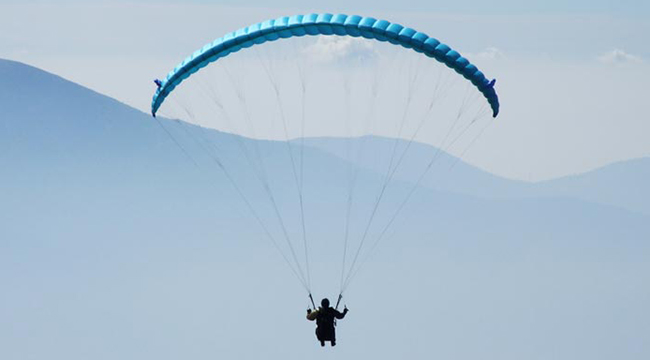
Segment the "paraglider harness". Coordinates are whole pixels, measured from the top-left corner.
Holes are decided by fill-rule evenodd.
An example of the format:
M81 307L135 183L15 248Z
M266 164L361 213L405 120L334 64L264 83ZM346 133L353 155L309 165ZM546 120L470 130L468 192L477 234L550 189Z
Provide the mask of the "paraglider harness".
M325 326L328 322L325 317L325 313L319 310L316 316L316 322L317 326ZM311 293L310 292L309 297L314 311L317 311L317 309ZM339 294L337 301L337 302L334 309L338 311L338 306L339 306L342 299L342 294ZM333 322L334 327L338 326L337 325L337 321L336 317L334 317Z

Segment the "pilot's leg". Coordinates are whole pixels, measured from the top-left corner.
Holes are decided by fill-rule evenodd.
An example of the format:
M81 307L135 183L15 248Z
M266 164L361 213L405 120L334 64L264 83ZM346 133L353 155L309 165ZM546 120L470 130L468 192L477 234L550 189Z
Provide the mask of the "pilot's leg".
M326 346L325 345L325 341L322 335L322 328L321 330L318 326L316 329L316 334L317 338L320 342L322 347Z

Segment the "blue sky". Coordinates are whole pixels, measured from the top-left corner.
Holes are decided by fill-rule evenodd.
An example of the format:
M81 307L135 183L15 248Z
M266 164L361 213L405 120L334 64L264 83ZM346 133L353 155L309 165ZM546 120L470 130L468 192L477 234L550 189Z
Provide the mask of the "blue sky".
M538 180L581 172L616 161L650 155L650 144L642 134L650 133L650 118L644 105L643 92L650 78L650 24L647 20L650 8L647 1L467 1L462 3L419 1L371 1L314 3L307 9L301 1L282 0L274 2L199 1L189 2L170 1L114 2L98 1L0 1L0 57L25 62L53 72L147 112L152 90L151 79L163 76L188 54L222 34L258 21L284 15L317 11L356 13L384 18L416 28L449 43L498 80L504 112L495 126L491 127L466 157L467 161L494 173L512 178Z
M573 0L569 1L553 0L519 1L515 0L471 1L460 2L440 1L406 0L397 2L384 0L360 0L352 2L341 0L332 0L328 1L311 1L312 6L322 6L353 9L367 9L372 8L379 9L402 10L407 9L411 10L446 11L488 14L512 14L550 12L567 13L571 12L580 13L600 13L639 16L650 11L650 5L647 1L639 0ZM246 6L265 7L304 8L304 2L299 0L276 0L271 3L269 1L251 0L245 2ZM63 0L46 0L34 1L2 0L2 4L29 2L43 4L52 3L56 4L67 3L109 3L105 0L89 0L85 1ZM211 0L182 1L182 3L235 5L242 5L242 1L232 0L217 1ZM163 1L157 0L140 0L127 2L145 4L178 3L180 1L170 0Z

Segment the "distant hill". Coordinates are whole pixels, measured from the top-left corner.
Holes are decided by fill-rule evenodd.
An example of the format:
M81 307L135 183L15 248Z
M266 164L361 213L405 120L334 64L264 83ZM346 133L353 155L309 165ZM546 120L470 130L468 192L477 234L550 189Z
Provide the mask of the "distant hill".
M487 198L513 199L543 197L560 197L575 198L614 206L650 215L650 191L647 185L650 181L650 158L634 159L613 164L585 173L537 183L510 180L488 173L466 163L455 157L443 152L437 155L438 149L429 145L414 142L408 149L407 155L395 174L395 178L407 181L416 178L432 158L437 158L422 185L435 190L448 191ZM408 143L400 140L396 147L393 139L374 137L368 137L349 140L333 138L314 138L306 140L306 144L320 149L374 171L385 174L393 150L399 157L405 150Z
M59 207L88 205L83 203L112 204L118 202L125 207L159 211L166 200L172 207L194 206L232 216L228 209L234 206L251 222L253 218L238 190L277 234L281 233L273 203L278 206L289 233L299 234L298 194L285 143L253 140L167 119L156 120L121 103L54 75L20 63L2 60L0 64L0 97L3 118L0 142L3 146L1 174L8 180L3 187L7 197L25 205L27 199L34 201L25 211L34 211L37 204L51 201ZM424 214L438 214L437 218L447 218L449 213L468 222L490 219L495 224L506 224L510 231L529 232L515 224L530 226L537 221L547 224L552 218L566 219L599 211L608 212L632 230L639 226L631 224L645 219L626 210L648 214L646 183L650 161L643 159L612 165L585 174L534 184L504 179L471 166L448 154L441 153L438 161L416 191L415 200L398 213L402 217L420 217ZM400 155L407 142L377 137L351 139L313 138L305 140L304 198L306 206L307 225L319 230L323 237L340 235L342 228L330 224L344 224L351 169L358 174L353 193L350 231L360 237L387 174L386 169L392 148ZM438 150L428 145L413 143L376 209L369 237L378 236L397 211L422 170ZM588 231L578 224L566 224L568 233ZM589 229L589 236L607 237L605 229L593 235ZM443 223L448 225L456 222L452 216ZM540 234L531 232L532 239Z
M582 199L599 203L612 205L650 215L650 167L650 158L641 158L616 163L582 174L574 175L535 184L535 191L538 196L562 196Z
M336 155L359 166L370 169L384 175L386 175L391 156L398 159L406 152L394 176L395 179L408 180L417 179L429 162L433 161L433 165L421 185L432 189L492 198L520 196L527 193L532 184L520 181L510 180L488 173L430 145L414 142L409 145L407 141L400 141L396 143L394 139L369 136L350 140L335 138L314 138L306 140L307 144Z

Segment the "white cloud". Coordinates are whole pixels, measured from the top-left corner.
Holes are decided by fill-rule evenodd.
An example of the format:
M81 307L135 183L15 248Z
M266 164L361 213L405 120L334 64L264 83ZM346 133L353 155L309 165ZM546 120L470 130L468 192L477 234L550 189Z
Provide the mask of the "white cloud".
M304 53L314 61L324 63L339 63L343 62L347 63L362 62L375 59L378 54L372 42L364 39L347 37L331 36L320 36L315 43L305 48Z
M478 53L469 55L467 55L473 58L483 59L488 60L492 60L505 59L506 57L504 53L499 49L495 47L489 47L484 50Z
M636 63L640 63L643 61L640 57L627 53L624 50L616 49L612 51L604 54L598 57L598 59L601 63L610 64L619 64Z

